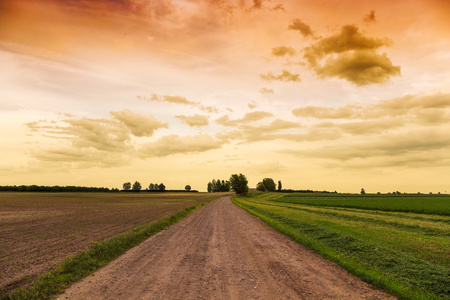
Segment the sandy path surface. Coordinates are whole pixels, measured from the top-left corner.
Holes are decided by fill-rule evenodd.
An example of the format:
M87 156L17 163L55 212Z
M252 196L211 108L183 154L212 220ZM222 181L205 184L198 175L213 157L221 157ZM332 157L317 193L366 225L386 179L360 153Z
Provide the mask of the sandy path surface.
M70 287L57 299L384 299L390 297L384 293L373 289L367 284L351 275L335 264L324 259L277 232L252 215L232 204L229 197L224 197L205 206L169 228L148 239L102 269Z

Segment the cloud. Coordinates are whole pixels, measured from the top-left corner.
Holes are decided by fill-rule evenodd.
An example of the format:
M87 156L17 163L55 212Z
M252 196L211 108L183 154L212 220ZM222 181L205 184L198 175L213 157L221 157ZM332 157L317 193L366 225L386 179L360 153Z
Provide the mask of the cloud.
M152 94L151 97L147 98L148 97L142 97L138 96L138 99L143 99L147 101L163 102L177 104L186 105L191 107L195 107L205 112L212 113L217 113L218 111L216 107L202 105L201 103L187 100L187 98L181 96L177 96L163 95Z
M159 121L154 117L150 115L146 115L139 113L135 113L127 109L119 112L110 112L110 114L123 123L127 127L131 130L132 134L138 137L148 136L152 136L155 130L162 128L168 128L168 124Z
M346 106L337 108L323 107L313 106L309 106L298 108L292 110L293 115L300 117L322 119L343 119L354 118L355 112L359 107L351 105Z
M375 10L371 10L364 18L364 22L367 23L375 23L376 21Z
M249 102L248 106L251 110L255 109L257 106L257 105L256 101L254 101L250 103Z
M31 150L32 157L41 162L45 162L48 166L58 162L64 163L68 166L76 168L101 167L109 167L127 164L131 159L132 155L135 150L132 140L132 135L139 137L147 137L152 136L155 131L161 128L167 128L167 124L161 122L157 120L152 116L133 112L127 109L117 112L110 112L113 118L108 119L104 118L94 119L85 117L78 119L72 117L59 121L53 121L41 120L25 124L32 133L39 134L58 142L54 145L45 148L35 149Z
M400 117L404 123L409 122L416 124L427 125L450 123L450 94L437 93L430 95L423 96L415 95L408 95L392 99L379 101L373 104L364 106L356 105L350 105L334 108L329 107L309 106L297 108L292 110L293 115L304 118L325 119L362 119L367 120L395 118Z
M273 94L274 94L274 90L273 89L265 88L261 88L260 91L261 94L267 96Z
M292 81L293 82L301 82L300 75L298 74L292 73L286 70L283 70L281 74L275 75L274 74L270 72L265 74L261 74L260 77L264 80L271 81L275 80L288 82Z
M278 47L272 48L272 55L280 57L283 57L287 55L290 56L294 56L296 53L295 49L291 47L279 46L281 47Z
M392 45L392 40L367 37L362 34L356 25L347 25L342 27L340 32L331 36L319 39L304 49L304 57L310 67L320 78L333 77L341 78L359 86L384 83L389 81L391 77L401 75L400 66L394 66L385 53L381 54L375 52L381 47Z
M138 149L138 153L141 158L154 157L162 157L177 154L197 153L220 148L224 142L206 134L204 134L193 136L180 136L173 134L165 136L154 142L145 144L140 148Z
M300 32L303 36L304 37L309 37L309 36L313 37L314 35L312 30L311 27L299 19L293 19L289 25L288 29L291 30L295 30Z
M231 120L230 119L228 115L223 116L215 120L216 123L223 126L236 127L240 126L241 125L250 123L258 121L267 118L273 117L273 114L268 112L260 111L256 111L254 112L250 112L245 114L243 118L239 119Z
M342 132L351 134L352 135L361 135L378 134L386 132L388 130L398 128L404 126L404 121L400 119L394 118L388 119L383 119L371 121L359 121L355 122L335 123L330 122L328 123L321 123L316 125L316 128L339 128Z
M179 119L181 119L180 120L188 125L188 126L193 127L198 127L205 126L209 124L208 116L200 115L196 114L192 116L187 116L179 115L175 117Z
M333 58L328 59L322 66L313 68L318 76L322 78L329 77L338 77L346 80L360 86L372 84L379 84L388 82L392 76L398 76L401 74L399 66L394 66L389 58L384 54L380 55L372 51L358 51L352 52L344 53L333 59Z
M450 140L447 133L443 131L427 130L417 130L404 133L391 134L382 136L371 142L352 144L344 144L322 147L324 148L295 151L290 151L291 154L323 159L327 160L345 162L345 165L335 163L335 166L348 166L352 164L359 165L365 160L370 163L362 165L370 168L370 164L376 162L372 167L393 165L394 166L399 165L407 167L413 167L417 166L415 160L425 161L428 166L433 165L447 165L450 161Z

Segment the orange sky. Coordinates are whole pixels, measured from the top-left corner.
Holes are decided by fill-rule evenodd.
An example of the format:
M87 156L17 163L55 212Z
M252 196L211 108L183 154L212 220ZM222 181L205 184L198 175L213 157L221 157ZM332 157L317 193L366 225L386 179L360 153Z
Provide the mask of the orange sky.
M390 192L396 190L408 192L450 192L450 141L448 137L450 114L450 2L441 0L427 1L346 1L330 0L312 1L238 0L234 1L192 0L165 1L109 0L100 1L24 0L0 0L0 137L1 143L0 184L78 185L120 187L123 182L139 180L145 188L149 183L164 182L168 188L178 189L190 184L194 189L205 190L207 182L214 178L227 179L231 173L245 173L253 186L265 176L282 181L285 188L338 190L344 192L357 192L363 187L369 192Z

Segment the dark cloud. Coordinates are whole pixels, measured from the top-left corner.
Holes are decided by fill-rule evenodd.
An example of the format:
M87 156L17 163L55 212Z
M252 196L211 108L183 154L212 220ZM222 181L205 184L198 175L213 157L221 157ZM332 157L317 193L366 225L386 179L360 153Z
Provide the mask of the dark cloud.
M375 10L371 10L364 18L364 22L368 23L372 23L376 22Z
M304 49L304 57L308 63L310 68L321 78L330 77L338 77L360 86L371 84L378 84L388 82L392 76L400 76L400 66L394 66L385 53L381 54L376 52L380 47L392 45L392 41L388 39L373 38L364 36L356 25L347 25L342 27L340 32L331 36L319 39Z
M275 81L280 81L291 82L289 81L296 82L301 82L300 75L295 73L291 73L290 71L284 70L283 69L282 73L276 75L270 72L263 74L260 75L261 78L267 81L272 81L277 80Z
M314 35L312 30L311 27L299 19L293 19L289 25L288 28L290 30L295 30L300 32L303 36L304 37L313 37Z

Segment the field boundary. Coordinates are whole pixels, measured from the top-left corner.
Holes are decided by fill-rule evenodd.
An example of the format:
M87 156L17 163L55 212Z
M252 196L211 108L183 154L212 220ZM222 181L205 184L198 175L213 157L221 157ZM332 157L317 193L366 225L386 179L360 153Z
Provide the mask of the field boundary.
M47 299L53 296L61 293L72 284L93 273L121 255L130 249L136 246L150 237L174 224L189 215L189 214L215 200L219 199L220 197L205 202L201 204L178 211L169 216L163 217L158 220L146 224L140 225L128 232L114 236L100 243L93 241L89 250L80 253L72 257L67 258L53 270L44 274L31 283L30 287L21 288L10 293L0 294L0 300L33 299Z

